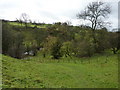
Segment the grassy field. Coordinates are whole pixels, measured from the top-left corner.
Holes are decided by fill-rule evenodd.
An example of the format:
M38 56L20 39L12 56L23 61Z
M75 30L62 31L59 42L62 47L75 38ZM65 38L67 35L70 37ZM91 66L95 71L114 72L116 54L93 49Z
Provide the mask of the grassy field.
M9 22L10 25L16 26L20 26L22 25L18 22ZM37 28L47 28L45 27L49 26L49 24L46 24L42 25L38 25L37 24ZM28 27L35 27L36 25L32 24L29 23L28 25L27 23ZM22 24L23 28L25 25L23 24Z
M80 58L82 59L74 58L61 58L60 61L56 60L42 58L42 56L39 56L33 57L30 59L22 60L14 59L10 57L3 55L3 60L2 58L3 66L3 88L46 88L117 88L118 86L118 64L117 55L108 55L110 56L102 55L97 55L90 58Z

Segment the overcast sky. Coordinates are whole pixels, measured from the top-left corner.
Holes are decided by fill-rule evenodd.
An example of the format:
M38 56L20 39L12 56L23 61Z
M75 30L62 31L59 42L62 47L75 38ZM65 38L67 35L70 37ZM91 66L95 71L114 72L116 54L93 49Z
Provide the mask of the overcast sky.
M74 25L84 24L84 21L80 20L77 19L76 15L77 13L82 11L90 2L96 1L98 0L0 0L0 19L15 20L17 19L15 18L20 18L20 15L23 13L25 13L29 15L29 16L32 21L38 21L42 23L42 22L49 23L60 22L71 21L73 26ZM105 21L108 21L112 23L112 27L110 28L117 28L118 26L118 1L120 0L102 0L100 1L104 1L110 4L112 11L113 12L109 15L109 19Z

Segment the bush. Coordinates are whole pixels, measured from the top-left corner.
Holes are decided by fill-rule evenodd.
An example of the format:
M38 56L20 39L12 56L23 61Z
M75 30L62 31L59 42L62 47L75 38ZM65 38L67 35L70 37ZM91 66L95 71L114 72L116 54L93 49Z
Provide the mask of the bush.
M68 41L66 42L64 42L61 48L61 54L66 57L69 56L71 57L72 53L72 42Z
M62 57L62 55L60 51L61 45L62 45L58 40L53 46L51 50L51 55L52 55L54 59L60 59L58 58Z

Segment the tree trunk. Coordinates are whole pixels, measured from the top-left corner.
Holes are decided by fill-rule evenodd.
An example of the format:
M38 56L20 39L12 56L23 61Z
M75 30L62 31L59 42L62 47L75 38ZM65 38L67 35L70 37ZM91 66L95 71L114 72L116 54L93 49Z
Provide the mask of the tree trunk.
M97 51L97 41L95 35L95 30L93 28L92 32L93 30L92 34L93 32L92 38L93 36L93 42L95 50L96 53Z

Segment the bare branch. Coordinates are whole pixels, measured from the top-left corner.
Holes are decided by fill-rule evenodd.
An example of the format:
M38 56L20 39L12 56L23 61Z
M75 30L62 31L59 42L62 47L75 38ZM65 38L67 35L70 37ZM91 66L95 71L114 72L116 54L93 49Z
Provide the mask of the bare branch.
M77 15L77 16L80 20L81 19L87 20L91 22L91 27L94 31L98 26L96 25L100 25L102 24L99 24L103 22L101 18L106 18L109 13L110 15L111 11L110 6L109 6L102 2L94 2L90 3L87 7L88 8L84 8L86 9ZM100 18L101 20L99 23Z

